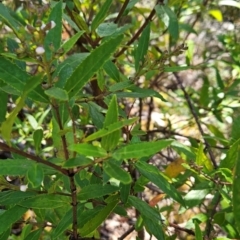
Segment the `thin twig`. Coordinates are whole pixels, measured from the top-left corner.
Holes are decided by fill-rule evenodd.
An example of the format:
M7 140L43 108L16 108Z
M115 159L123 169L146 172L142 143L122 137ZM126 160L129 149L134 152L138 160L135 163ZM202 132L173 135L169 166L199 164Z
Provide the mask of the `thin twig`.
M177 73L173 73L177 81L177 82L184 94L184 96L186 100L191 113L193 116L198 127L199 131L202 136L208 153L215 169L217 168L217 164L210 145L206 139L204 137L205 134L201 125L198 117L191 100L190 97L184 87L180 78Z
M22 156L27 158L38 163L40 163L48 166L60 172L65 175L68 175L68 171L64 169L63 169L59 166L52 163L43 159L38 156L27 153L23 151L7 145L7 144L0 142L0 149L6 151L10 152L15 153Z
M135 227L133 226L125 232L122 236L117 239L119 240L123 240L131 233L135 230Z
M193 230L181 227L178 225L173 223L169 223L169 226L173 227L175 230L182 231L188 233L190 235L196 236L195 235L195 234Z
M117 23L119 21L123 14L129 2L129 0L126 0L122 6L122 8L121 8L117 17L114 22L115 23Z

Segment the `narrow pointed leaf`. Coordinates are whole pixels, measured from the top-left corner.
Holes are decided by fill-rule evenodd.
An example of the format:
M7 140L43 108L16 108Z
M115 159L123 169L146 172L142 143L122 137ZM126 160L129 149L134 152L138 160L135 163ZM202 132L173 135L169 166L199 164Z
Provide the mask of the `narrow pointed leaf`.
M142 142L128 145L121 148L117 150L113 153L113 157L118 160L123 159L136 158L140 158L152 155L160 151L171 144L172 140L168 139L170 140L161 140L154 142Z
M38 164L34 164L32 168L28 170L27 177L28 180L34 188L36 188L40 186L42 182L44 177L44 173L42 167Z
M111 7L112 1L113 0L106 0L102 6L101 5L100 9L93 20L91 26L91 30L94 31L104 19L106 15L107 14L110 7Z
M43 230L42 229L38 229L38 230L33 231L28 234L24 239L25 240L39 240L40 238L40 236Z
M119 201L115 201L108 203L107 206L106 206L95 216L80 229L80 234L82 237L86 236L91 233L100 226L105 219L110 215L116 206L118 202Z
M100 46L94 50L93 50L91 54L86 57L82 62L76 69L71 76L67 81L65 87L65 89L68 93L70 98L77 94L82 88L91 78L104 64L111 56L115 51L120 44L124 36L120 35L118 37L112 38L108 41L105 42Z
M0 223L1 221L0 228L0 233L4 232L7 229L14 223L20 219L27 210L28 209L20 206L15 206L7 210L3 213L0 216Z
M91 184L93 185L89 185L81 189L80 193L78 195L78 199L81 200L86 200L98 198L109 194L115 192L119 190L119 188L115 186L109 185Z
M129 119L117 122L112 124L108 126L103 129L101 129L98 131L90 135L86 138L85 137L84 142L86 142L94 140L100 138L109 134L116 131L116 130L120 129L125 126L130 125L137 121L139 119L137 118L132 118L134 119Z
M120 80L120 75L119 71L114 63L110 60L106 62L103 67L106 73L113 79L117 82L121 81Z
M176 201L178 202L183 206L185 206L185 204L180 194L166 179L156 167L147 163L142 161L138 161L135 165L138 170L142 175L148 179L153 183L158 186L161 190Z
M119 166L120 165L115 164L114 161L108 161L104 163L103 168L104 170L109 176L118 180L122 183L125 184L130 184L132 181L130 174Z
M102 148L97 146L94 146L90 144L84 143L80 144L76 144L70 145L68 149L72 151L75 151L80 154L86 156L99 157L103 157L107 156L107 152Z
M45 94L51 97L52 98L62 101L68 101L68 95L66 91L60 88L56 87L52 87L52 88L45 90Z

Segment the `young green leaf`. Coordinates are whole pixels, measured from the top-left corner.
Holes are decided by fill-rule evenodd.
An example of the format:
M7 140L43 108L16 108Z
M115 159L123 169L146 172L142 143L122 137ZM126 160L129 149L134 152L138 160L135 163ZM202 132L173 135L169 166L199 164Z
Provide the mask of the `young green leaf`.
M78 157L67 160L69 161L64 162L63 166L61 167L66 168L71 168L75 167L86 166L94 163L93 162L91 159L87 158L84 156L78 156Z
M108 110L105 117L104 125L103 127L105 128L118 121L118 105L116 95L113 95L109 105ZM113 149L117 146L121 134L120 129L117 130L103 137L102 136L101 145L105 150L109 151Z
M91 30L94 31L105 18L112 3L112 0L106 0L103 5L102 5L100 9L93 20L91 26Z
M140 199L134 196L129 196L128 201L129 204L137 209L141 214L142 215L149 219L154 219L156 221L160 221L162 220L160 215L154 208L150 207L147 203Z
M63 55L67 53L67 52L71 50L74 45L78 40L84 32L85 31L80 31L78 32L74 35L61 46L61 47L59 48L64 50Z
M68 95L66 91L67 90L64 90L60 88L56 87L52 87L52 88L45 90L45 94L52 98L62 101L68 101Z
M45 39L44 40L44 47L46 55L47 60L50 60L52 56L52 53L51 46L57 51L59 48L61 43L62 35L62 1L59 1L52 9L48 19L48 23L50 23L52 21L56 24L54 25L56 26L51 29L49 31L46 35Z
M66 206L66 204L70 204L70 198L65 196L54 195L52 194L40 194L40 195L30 198L27 199L19 203L19 205L24 207L36 209L50 209L62 207Z
M39 240L40 238L40 236L43 230L41 228L30 232L24 239L25 240Z
M75 151L80 154L86 156L99 157L103 157L107 156L107 152L102 148L97 146L94 146L90 144L84 143L80 144L74 144L70 145L68 149L72 151Z
M114 162L114 160L110 160L106 162L104 162L103 168L107 175L120 181L121 183L126 184L130 184L132 181L130 174L119 166L119 165Z
M7 210L4 211L0 216L0 223L1 221L0 228L0 233L4 232L7 229L14 223L20 219L27 210L28 209L23 207L19 206L16 205L11 208Z
M100 24L96 30L96 31L100 38L101 37L105 37L113 35L115 32L116 34L117 28L118 30L118 25L114 23L108 22L109 23L104 23Z
M43 132L42 128L37 128L39 129L36 129L33 133L34 146L37 154L39 154L39 152L41 148L41 144L43 137Z
M100 212L84 225L80 230L80 234L82 237L86 236L91 233L100 226L105 219L109 216L116 206L118 202L119 201L114 201L109 203L100 211Z
M28 170L27 174L27 178L28 180L34 188L36 188L40 186L42 182L44 177L44 173L42 167L38 164L34 164L33 167Z
M125 204L127 203L129 195L130 195L131 185L132 184L125 184L121 183L120 186L120 195L121 201Z
M161 190L176 201L178 202L183 206L185 206L185 202L183 200L181 196L178 192L167 180L156 167L147 163L142 161L138 161L135 165L138 170L142 175L148 179L153 183L158 186Z
M148 48L149 44L150 36L150 24L148 24L143 31L141 36L140 36L137 48L135 51L135 69L138 73L140 66L142 66L143 65L145 56L147 53Z
M114 63L110 60L106 62L103 67L106 73L113 79L117 82L121 81L120 80L120 75L119 71Z
M203 151L204 149L203 150L203 145L204 144L200 143L199 148L197 152L196 160L196 164L200 166L203 166L209 171L213 170L213 166L212 163L204 153Z
M89 33L89 29L87 24L83 18L82 19L81 15L77 14L76 12L72 11L73 17L77 26L82 30L88 33Z
M161 140L154 142L143 142L132 144L127 145L121 148L120 148L113 153L113 157L118 160L123 159L136 158L140 158L150 156L160 151L164 148L171 144L172 140L168 139L169 140Z
M85 187L83 187L78 195L78 199L81 201L82 200L86 200L98 198L112 193L118 191L119 189L118 187L107 184L108 185L92 184Z
M196 240L202 240L203 239L203 235L201 230L199 226L199 222L196 220L194 220L195 230L195 232Z
M115 51L120 44L124 36L120 35L118 37L112 38L108 41L105 42L100 46L92 51L91 54L86 57L75 70L71 76L67 80L65 87L65 89L68 93L70 98L77 94L82 88L91 78L104 64L111 56Z
M116 131L116 130L120 129L125 126L130 125L137 121L139 119L137 118L133 118L131 119L123 120L112 124L108 126L103 129L101 129L98 131L90 135L86 138L85 137L84 142L86 142L94 140L100 138L109 134Z

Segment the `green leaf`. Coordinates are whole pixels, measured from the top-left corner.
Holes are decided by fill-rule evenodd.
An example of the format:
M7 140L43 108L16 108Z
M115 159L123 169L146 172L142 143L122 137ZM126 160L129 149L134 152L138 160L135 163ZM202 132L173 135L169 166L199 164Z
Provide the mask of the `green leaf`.
M192 190L187 193L184 197L185 202L188 207L191 208L200 204L208 193L209 193L209 189L204 189L202 190Z
M119 201L114 201L109 203L100 211L100 212L84 225L80 230L80 234L82 237L86 236L91 233L100 226L105 219L109 216L116 206L118 202Z
M108 22L110 23L104 23L100 24L96 30L96 31L99 36L100 37L104 37L114 35L112 34L116 33L117 29L118 29L118 25L114 23Z
M2 214L0 216L0 223L1 221L0 228L0 233L4 232L7 229L14 223L20 219L27 210L26 208L19 206L15 206L7 210Z
M90 144L84 143L80 143L82 144L74 144L70 145L68 149L72 151L75 151L80 154L85 156L100 157L105 157L107 156L107 152L102 148L97 146L94 146Z
M203 144L201 142L200 144L196 155L196 164L200 166L203 166L209 171L213 170L213 166L212 163L209 158L205 155L204 150Z
M166 27L168 27L169 34L170 34L172 38L176 41L179 37L179 32L178 19L176 15L171 9L170 7L166 5L159 4L155 6L155 9L158 16L164 23Z
M125 184L121 183L120 186L120 195L121 201L125 204L127 203L129 195L130 195L131 185L132 184Z
M195 234L196 238L194 239L198 240L202 240L203 238L202 232L199 226L199 224L197 220L194 220L195 230Z
M31 232L23 239L26 240L39 240L40 238L40 236L43 230L41 228L39 229Z
M48 23L52 21L55 22L56 26L54 28L50 29L45 38L44 39L44 47L47 60L50 60L52 56L52 54L51 47L52 45L56 52L59 48L61 44L62 34L62 1L59 1L53 8L50 13L48 20Z
M126 184L130 184L132 181L130 174L114 162L114 160L110 160L106 162L104 162L103 168L105 172L106 172L108 176L116 179L120 181L121 183Z
M221 90L224 90L225 86L224 88L224 84L219 71L216 67L215 69L216 73L216 78L218 86Z
M91 30L94 31L105 18L112 3L112 0L106 0L102 6L100 8L98 12L92 22L91 26Z
M6 159L8 160L0 161L0 175L10 175L14 176L25 175L29 169L31 169L34 163L28 160L24 159L17 159L11 160L13 159Z
M70 204L70 198L68 197L58 195L48 194L40 194L40 195L30 198L27 199L19 203L19 205L24 207L36 209L50 209L62 207L67 205L65 204Z
M148 48L149 44L150 36L150 22L145 28L143 31L141 36L140 36L137 48L135 51L135 69L138 73L140 66L142 66L143 65L145 56L147 53Z
M161 190L176 201L178 202L183 206L185 206L185 202L183 200L181 196L178 192L166 179L159 170L159 169L154 166L142 161L138 161L135 165L138 170L142 175L148 179L153 183L158 186Z
M34 188L36 188L40 186L42 182L44 177L44 173L42 167L38 164L34 164L33 167L28 170L27 174L27 178L28 180Z
M39 84L41 80L41 75L33 76L28 75L24 70L20 69L17 65L13 63L9 60L2 57L0 57L0 79L5 83L13 88L20 94L17 95L21 95L24 91L25 89L25 93L28 94L28 97L34 100L41 102L48 103L48 99L45 95L43 91L40 86L36 87L36 83Z
M102 128L103 127L104 117L102 113L101 114L101 109L98 105L93 102L91 102L88 104L89 108L89 113L93 123L97 128L98 129Z
M67 91L64 90L60 88L56 87L52 87L52 88L45 90L45 94L52 98L62 101L68 101L68 96Z
M19 34L19 29L21 26L22 25L18 22L11 16L10 11L6 6L1 3L0 4L0 19L13 30L17 37Z
M168 67L170 66L164 66L164 67L163 71L166 72L177 72L185 70L192 69L192 66L174 66Z
M75 22L80 29L86 31L88 34L89 32L88 26L87 24L83 18L78 14L76 12L72 11L73 17L75 21Z
M112 92L120 91L121 90L126 89L131 86L133 86L133 82L129 80L121 82L120 82L113 85L109 87L109 91Z
M1 108L0 106L0 123L4 122L6 118L7 109L8 95L8 94L0 90Z
M105 87L105 82L106 82L103 69L100 69L97 73L97 82L99 87L101 91L104 91Z
M61 47L59 48L64 50L63 56L65 54L72 49L75 44L84 32L85 31L80 31L78 32L74 35L61 46Z
M103 67L106 73L113 79L117 82L121 81L120 80L120 75L119 71L114 63L110 60L106 62Z
M140 158L150 156L160 151L164 148L171 144L172 140L168 139L169 140L161 140L153 142L143 142L132 144L130 144L121 148L120 148L113 153L113 157L118 160L123 159L136 158Z
M0 239L3 240L8 240L10 235L11 235L11 227L9 227L6 231L1 234L0 235Z
M82 88L91 78L104 64L110 57L115 51L120 44L124 36L120 35L118 37L112 38L108 41L105 42L100 46L92 51L90 55L88 55L76 69L73 73L69 79L68 77L65 87L65 89L68 93L70 98L77 94Z
M33 133L34 146L37 154L39 154L39 152L41 148L41 144L43 137L43 129L41 128L37 128L39 129L36 129Z
M152 219L153 221L161 223L161 219L162 220L160 215L155 209L151 207L145 202L134 196L129 196L128 202L129 204L137 209L145 219L151 220ZM164 235L162 229L161 228L162 234L163 237ZM158 238L160 239L164 239L164 237L162 238Z
M85 187L83 187L78 195L78 199L81 201L82 200L86 200L98 198L103 196L108 195L111 193L118 191L119 189L118 187L107 184L107 185L96 184L92 184Z
M232 126L231 137L231 141L230 141L232 144L239 139L240 139L240 127L239 129L240 123L240 116L239 116L235 118L234 118Z
M106 114L104 123L103 127L105 128L118 121L118 105L116 95L113 95L113 96L109 104L107 113ZM121 134L120 129L117 130L103 137L102 136L101 145L105 150L109 151L115 148L117 145L119 141Z
M133 119L122 120L124 121L119 121L110 125L109 126L104 128L105 129L100 129L100 130L90 135L86 138L85 137L84 142L86 142L94 140L100 138L109 134L116 131L116 130L120 129L125 126L130 125L137 121L139 119L137 118L131 118Z
M91 159L87 158L84 156L78 156L78 157L70 159L65 162L64 163L62 167L65 168L71 168L76 167L87 166L94 163L93 162Z
M52 238L54 239L58 237L71 225L72 221L72 213L73 215L72 209L68 209L70 210L65 213L65 214L60 220L56 227L56 228L53 229L52 234Z
M23 200L36 195L37 194L33 192L29 192L15 191L9 190L11 191L6 191L0 192L0 204L5 206L18 204L20 202Z

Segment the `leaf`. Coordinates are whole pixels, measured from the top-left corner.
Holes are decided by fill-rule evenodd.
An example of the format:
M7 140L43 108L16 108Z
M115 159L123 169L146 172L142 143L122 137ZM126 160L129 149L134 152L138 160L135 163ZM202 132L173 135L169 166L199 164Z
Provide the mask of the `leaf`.
M177 72L185 70L192 69L192 67L190 66L169 66L171 67L167 66L164 66L164 67L163 71L166 72Z
M132 184L126 184L120 183L120 195L121 201L125 204L127 203L129 195L130 195L131 185Z
M107 152L102 148L97 146L94 146L90 144L84 143L80 143L82 144L73 144L68 147L69 150L74 151L75 151L80 154L85 156L100 157L105 157L107 156Z
M52 234L52 238L54 239L58 237L71 225L72 221L72 209L69 209L65 214L60 220L55 229L53 229Z
M39 240L40 238L40 236L43 230L41 228L36 230L35 230L29 233L24 239L25 240Z
M176 201L178 202L183 206L185 206L185 204L181 196L178 192L166 179L156 167L147 163L142 161L138 161L135 165L138 170L142 175L148 179L153 183L158 186L161 190Z
M104 123L103 127L105 128L118 121L118 105L116 95L113 95L113 96L109 104L107 113L106 114ZM117 145L121 136L121 134L120 129L117 130L107 135L102 137L101 144L102 147L107 151L109 151L115 148Z
M89 108L89 113L91 118L94 125L99 129L103 127L104 117L102 113L100 112L101 110L99 106L93 102L91 102L88 104ZM85 142L85 139L84 140Z
M150 22L144 29L141 36L140 36L139 40L138 45L135 51L135 69L138 73L140 66L142 66L143 65L145 56L147 52L149 44L150 36Z
M14 19L11 15L9 10L6 6L1 3L0 4L0 19L12 29L16 35L17 37L19 34L19 29L21 26L21 24Z
M172 140L168 139L169 140L161 140L153 142L143 142L132 144L130 144L121 148L120 148L113 153L113 158L114 158L118 160L123 159L136 158L140 158L150 156L160 151L164 148L171 144Z
M85 200L93 199L102 197L103 196L108 195L111 193L118 191L119 189L118 187L107 184L107 185L96 184L92 184L85 187L83 187L78 195L78 198L80 201Z
M62 34L62 1L59 1L53 8L50 13L48 20L48 23L52 21L55 22L56 26L54 28L50 29L45 38L44 39L44 47L47 60L50 60L52 56L51 46L53 46L53 47L56 52L59 48L61 44Z
M195 232L196 240L202 240L203 238L202 232L199 226L199 224L197 220L194 220L195 230Z
M4 232L5 231L14 223L20 219L27 210L26 208L19 206L16 205L2 213L0 216L0 223L1 221L0 228L0 233Z
M100 69L97 73L97 80L98 86L102 92L103 90L104 92L105 86L105 81L106 83L103 69Z
M159 4L155 6L155 8L157 15L164 23L166 27L168 27L169 34L170 34L172 38L176 41L179 37L179 32L178 19L174 12L172 11L170 7L166 5L161 5Z
M159 194L152 198L149 202L149 206L154 207L159 203L157 202L159 202L167 195L165 194L161 194L163 193Z
M46 95L47 95L52 98L62 101L68 101L68 95L66 91L67 90L64 90L60 88L56 87L53 87L44 91Z
M100 24L96 30L96 31L99 36L100 37L104 37L113 35L117 30L118 29L118 25L114 23L108 22L109 23L104 23Z
M29 169L31 169L33 165L33 162L30 161L25 159L17 159L11 160L13 159L6 159L8 160L0 161L0 175L10 175L14 176L25 175Z
M114 201L109 203L100 211L100 212L84 225L80 230L80 234L82 237L86 236L91 233L100 226L103 221L109 216L116 206L118 202L119 201Z
M105 42L100 46L92 51L91 54L86 57L75 70L71 76L72 77L68 78L65 86L65 89L68 93L70 98L77 94L82 88L91 78L104 64L110 57L115 51L120 44L124 36L120 35L118 37L112 38L108 41Z
M6 118L7 109L8 95L8 94L0 90L1 108L0 106L0 123L4 122Z
M65 54L72 49L75 44L84 32L85 31L80 31L78 32L74 35L61 46L61 47L59 48L64 50L63 56Z
M121 82L119 82L109 87L109 91L112 92L120 91L121 90L126 89L131 86L133 86L133 82L129 80Z
M1 234L0 235L0 239L3 240L8 240L10 235L11 235L11 227L9 227L6 231Z
M122 120L124 121L119 121L110 125L109 126L104 128L105 129L100 129L100 130L90 135L86 138L85 137L84 142L86 142L94 140L100 138L109 134L119 129L120 129L125 126L130 125L137 121L139 119L137 118L131 118L133 119Z
M18 204L20 202L23 200L36 195L36 193L32 192L28 192L16 191L8 190L10 191L6 191L0 192L0 204L5 206Z
M131 177L129 173L123 169L113 161L109 160L110 161L104 162L103 168L107 175L120 181L121 183L126 184L130 184L132 181Z
M102 6L100 8L98 12L92 22L91 26L91 30L94 31L105 18L112 3L112 0L106 0Z
M196 160L196 164L200 166L203 166L209 171L213 170L213 165L209 158L204 154L203 144L201 143L200 142L199 148L197 152Z
M177 177L180 173L186 170L182 165L183 162L184 164L184 160L181 158L177 158L177 159L170 163L165 170L164 174L170 178L174 178Z
M120 75L119 71L114 63L110 60L106 62L103 67L106 73L113 79L117 82L121 81L120 80Z
M34 146L37 154L39 154L40 148L41 148L41 144L43 137L43 129L41 128L37 128L39 129L36 129L33 133Z
M165 239L163 230L161 224L162 219L161 218L160 214L154 209L150 207L147 203L134 196L129 196L128 202L140 212L146 226L150 233L154 234L155 237L157 237L157 239Z
M20 69L17 65L13 63L9 60L2 57L0 57L0 79L5 83L15 89L18 93L18 95L21 95L24 91L25 89L25 93L28 94L28 97L39 102L41 102L48 103L48 99L45 95L43 91L40 86L36 86L37 83L38 85L41 81L41 75L33 76L28 75L24 70Z
M28 170L27 174L27 178L28 180L34 188L36 188L40 186L44 178L44 173L42 167L38 164L34 164L33 167Z
M64 162L63 166L61 167L66 168L71 168L76 167L87 166L94 163L91 159L87 158L84 156L78 156L78 157L70 159Z
M88 25L87 24L83 18L78 14L76 12L72 11L73 17L75 21L72 23L76 23L78 27L82 30L87 31L85 32L89 33Z
M184 197L185 202L188 207L191 208L200 204L208 193L209 193L210 190L208 189L205 189L201 190L192 190L187 193Z
M62 207L66 205L66 204L70 204L70 200L71 201L69 197L62 196L51 194L40 194L40 195L30 198L27 199L19 203L19 205L24 207L36 209L50 209Z
M218 86L221 90L224 90L225 86L224 88L224 84L219 71L215 66L216 78Z

